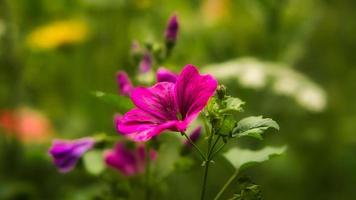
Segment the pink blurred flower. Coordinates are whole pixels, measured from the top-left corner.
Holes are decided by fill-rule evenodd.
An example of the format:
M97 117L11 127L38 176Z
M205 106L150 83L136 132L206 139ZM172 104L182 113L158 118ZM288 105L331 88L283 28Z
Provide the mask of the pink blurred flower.
M119 94L123 95L124 96L130 96L134 88L126 72L122 71L119 71L117 74L116 79L117 77L117 82L119 89Z
M199 139L201 135L201 131L202 127L200 126L196 128L195 128L189 136L189 138L195 143L198 139L199 141ZM184 143L184 147L190 149L192 146L192 144L187 140L185 140Z
M142 57L142 58L139 64L139 72L142 73L147 73L152 67L152 58L150 54L149 53L145 53Z
M200 75L196 67L192 65L187 65L182 71L175 83L169 82L160 82L149 88L139 87L134 90L131 95L131 98L136 107L125 114L122 118L117 120L116 125L117 131L136 141L146 141L166 130L181 132L185 131L191 122L197 118L200 112L206 105L211 96L213 96L217 86L217 82L211 75Z
M131 176L139 174L143 172L144 172L146 164L146 155L145 148L143 145L139 145L139 146L132 149L127 148L124 143L117 143L113 149L111 150L107 150L104 154L104 158L107 165L119 171L125 176ZM153 150L150 150L150 155L149 155L151 160L155 160L157 156L157 152Z

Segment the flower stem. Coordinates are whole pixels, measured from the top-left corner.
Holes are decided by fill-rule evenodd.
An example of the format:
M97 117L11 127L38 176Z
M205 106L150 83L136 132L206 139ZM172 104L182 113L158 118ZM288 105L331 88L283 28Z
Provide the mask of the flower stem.
M210 156L213 149L211 147L212 140L214 135L212 132L209 136L208 145L208 149L205 161L205 168L204 172L202 188L201 193L201 200L204 200L205 198L206 184L207 186L208 173L211 159ZM216 144L212 145L215 146L215 145Z
M205 162L206 160L206 158L200 149L191 139L185 132L181 132L182 135L186 137L186 138L190 143L197 151Z
M228 180L220 190L216 196L215 196L214 200L218 200L227 188L237 176L239 171L237 169L234 173Z
M203 182L201 193L201 200L204 200L205 196L206 187L208 175L209 168L210 162L210 160L209 160L205 162L205 169L204 173Z
M221 145L217 150L212 153L211 154L211 158L214 158L216 154L220 152L222 150L226 143L225 143Z

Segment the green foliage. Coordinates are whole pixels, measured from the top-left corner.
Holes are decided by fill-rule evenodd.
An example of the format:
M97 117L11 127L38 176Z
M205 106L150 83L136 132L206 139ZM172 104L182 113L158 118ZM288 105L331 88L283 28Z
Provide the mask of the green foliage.
M279 130L279 125L273 120L269 118L264 118L261 116L252 116L243 119L238 122L236 127L233 129L232 133L232 137L242 137L247 136L255 138L262 140L262 133L269 128L273 128Z
M83 162L86 170L91 174L95 175L99 175L105 168L105 166L103 160L103 152L99 150L94 150L87 152L83 157Z
M227 96L223 101L225 108L221 109L220 112L221 113L234 113L243 111L242 106L246 103L239 99L239 98Z
M122 96L114 94L102 92L103 91L96 91L91 93L93 94L93 95L102 101L111 106L119 110L124 110L124 111L128 110L133 107L133 106L129 98Z
M180 149L182 145L178 139L174 136L170 135L162 135L161 139L160 137L162 143L159 148L158 152L158 156L154 166L155 168L153 173L156 180L160 180L172 173L176 166L180 156Z
M235 168L235 169L240 171L256 164L259 163L267 161L273 157L274 156L283 154L286 150L286 146L281 146L283 147L264 147L263 149L257 150L242 149L238 147L235 147L229 150L225 153L223 155Z
M240 177L237 182L238 192L236 192L230 200L262 200L262 193L260 189L260 186L252 182L249 178L245 177Z

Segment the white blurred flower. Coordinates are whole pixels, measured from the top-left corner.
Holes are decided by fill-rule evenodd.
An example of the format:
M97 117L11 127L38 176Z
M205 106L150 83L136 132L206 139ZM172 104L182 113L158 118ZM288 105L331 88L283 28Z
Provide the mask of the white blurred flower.
M266 74L263 68L259 65L251 65L246 67L245 67L240 76L239 79L240 84L251 88L256 88L256 89L264 87L266 84Z
M273 88L276 93L281 94L288 95L292 95L296 93L298 89L299 85L299 84L296 79L294 79L290 77L281 77L280 79L276 79L273 85Z
M292 69L291 67L281 63L265 62L260 61L254 58L242 58L222 63L210 65L203 69L204 72L213 74L216 78L222 80L233 79L237 80L240 85L246 88L258 89L262 89L269 85L267 81L271 83L272 91L280 95L284 95L296 100L297 103L306 109L313 112L319 112L325 109L327 102L327 97L324 90L304 75Z
M315 88L310 87L301 90L297 92L296 98L297 102L310 110L316 112L321 111L325 108L326 104L326 101L325 94L321 91Z

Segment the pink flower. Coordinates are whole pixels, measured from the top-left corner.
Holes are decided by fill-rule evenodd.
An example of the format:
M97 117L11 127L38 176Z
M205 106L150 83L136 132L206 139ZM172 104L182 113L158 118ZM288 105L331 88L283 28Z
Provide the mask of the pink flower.
M149 53L145 53L142 57L142 58L139 64L139 72L142 73L147 73L152 67L152 58L150 54Z
M119 71L117 74L116 79L117 77L117 82L119 89L119 94L123 95L124 96L130 96L134 88L126 72L122 71Z
M159 68L156 74L157 83L158 82L170 82L175 83L178 77L178 75L173 72L170 71L164 68Z
M128 112L120 119L116 120L116 127L117 131L136 141L146 141L166 130L181 132L185 131L191 122L197 118L200 112L206 105L210 97L213 96L217 86L217 82L211 75L200 75L196 67L192 65L187 65L182 71L175 83L169 82L160 82L149 88L139 87L134 90L131 95L131 98L136 107Z
M114 148L114 149L106 151L104 154L104 158L107 165L119 171L125 176L131 176L142 173L145 169L146 163L146 155L145 148L142 144L134 149L129 149L126 147L124 143L117 143ZM157 152L151 149L150 153L150 157L151 161L156 159L156 154Z

